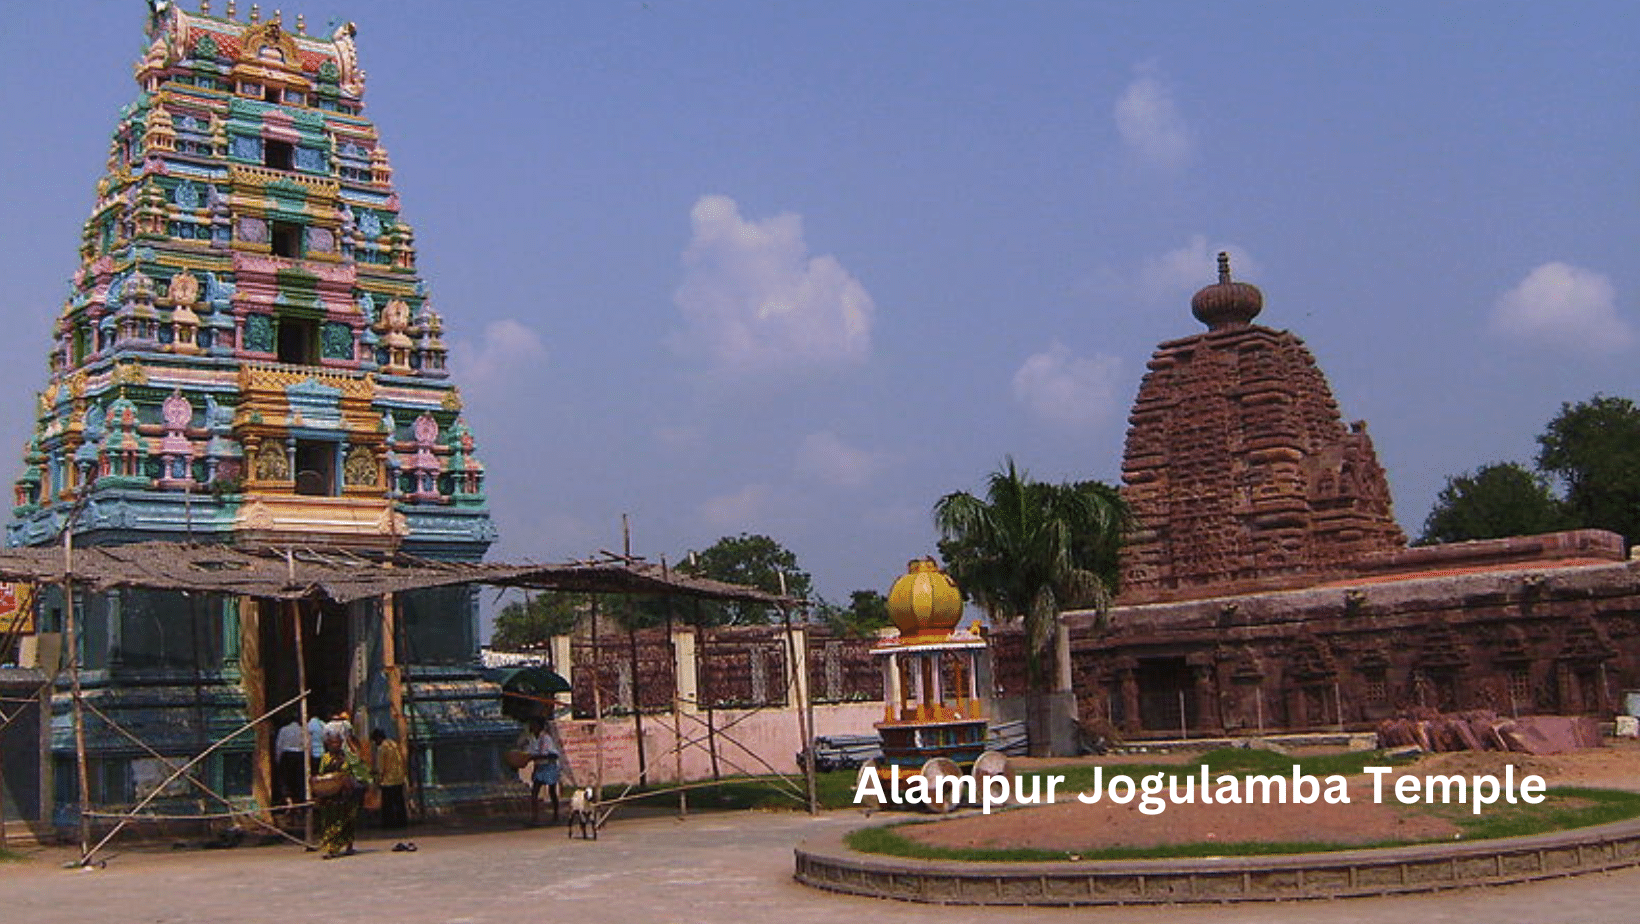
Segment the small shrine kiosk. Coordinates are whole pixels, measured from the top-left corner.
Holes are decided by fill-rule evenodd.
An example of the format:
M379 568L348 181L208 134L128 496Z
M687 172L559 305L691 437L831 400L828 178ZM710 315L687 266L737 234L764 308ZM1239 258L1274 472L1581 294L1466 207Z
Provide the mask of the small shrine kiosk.
M881 659L884 694L884 718L876 726L882 742L883 762L867 769L885 775L898 766L901 779L918 774L931 779L962 774L969 769L981 776L1006 762L1001 754L987 751L988 720L978 684L979 668L988 646L980 635L955 629L963 613L962 597L955 583L929 557L908 562L907 572L891 588L886 606L899 635L883 638L871 652Z

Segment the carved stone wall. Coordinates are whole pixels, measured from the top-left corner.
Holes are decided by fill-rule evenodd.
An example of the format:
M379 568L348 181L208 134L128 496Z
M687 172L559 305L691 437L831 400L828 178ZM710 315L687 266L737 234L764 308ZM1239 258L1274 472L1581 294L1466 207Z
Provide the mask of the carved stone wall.
M1444 547L1444 557L1419 548L1419 573L1372 574L1302 590L1275 591L1115 608L1103 622L1090 614L1066 614L1072 642L1073 683L1082 720L1106 719L1129 736L1230 735L1337 728L1368 728L1381 719L1413 709L1448 711L1487 708L1500 714L1608 714L1621 707L1623 690L1640 688L1640 562L1623 560L1620 537L1596 531ZM992 636L999 671L1022 671L1022 663L1004 666L1002 632ZM1507 561L1526 552L1535 547L1546 556L1536 561Z

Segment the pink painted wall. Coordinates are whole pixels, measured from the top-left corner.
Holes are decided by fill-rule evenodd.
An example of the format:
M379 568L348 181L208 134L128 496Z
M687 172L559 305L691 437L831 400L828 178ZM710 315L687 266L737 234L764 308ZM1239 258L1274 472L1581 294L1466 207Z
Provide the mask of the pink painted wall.
M770 708L761 710L714 710L711 715L720 772L724 776L799 772L795 757L802 745L796 710ZM604 719L602 741L602 776L604 784L634 782L638 776L636 737L632 716ZM598 763L596 721L560 719L555 726L566 756L568 781L571 785L590 785ZM857 703L814 705L815 735L861 735L874 733L873 723L882 720L881 702ZM670 712L643 715L645 747L650 783L676 780L675 736ZM683 714L683 777L690 781L712 778L712 763L708 747L707 712Z

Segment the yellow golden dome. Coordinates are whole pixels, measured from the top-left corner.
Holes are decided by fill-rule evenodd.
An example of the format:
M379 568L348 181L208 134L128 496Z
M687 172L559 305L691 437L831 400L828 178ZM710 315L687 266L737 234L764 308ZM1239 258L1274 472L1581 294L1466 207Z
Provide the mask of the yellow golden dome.
M947 636L961 619L963 610L961 594L954 582L937 565L930 557L908 562L907 573L896 581L888 594L887 607L891 618L903 638Z

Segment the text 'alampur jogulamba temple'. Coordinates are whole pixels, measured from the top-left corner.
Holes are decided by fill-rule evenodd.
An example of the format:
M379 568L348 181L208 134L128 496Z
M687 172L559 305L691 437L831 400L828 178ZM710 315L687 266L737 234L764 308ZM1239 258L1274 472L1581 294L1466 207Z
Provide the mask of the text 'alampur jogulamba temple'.
M149 47L134 67L139 94L120 114L54 341L7 538L12 545L50 544L70 527L81 545L157 539L405 552L436 558L476 561L494 539L479 460L447 370L440 315L432 309L377 128L363 115L364 74L356 58L352 23L314 37L272 21L236 22L231 2L226 19L158 3L148 23ZM145 726L169 752L207 743L299 689L292 621L253 601L127 590L86 596L81 658L99 707ZM399 595L396 638L384 636L380 602L329 613L306 606L306 675L314 711L340 711L391 729L382 665L413 663L409 734L424 737L426 784L460 783L467 749L511 729L480 705L471 672L477 616L472 593L463 588ZM93 767L104 802L128 801L140 791L146 765L107 730L92 726ZM251 782L250 739L240 739L210 771L231 792L247 793ZM61 766L74 747L60 722L52 745ZM74 798L74 787L58 785L58 806Z
M1257 286L1232 280L1227 255L1220 254L1219 283L1202 288L1192 300L1192 311L1207 331L1161 344L1151 359L1132 411L1123 464L1124 493L1140 526L1124 549L1123 600L1129 602L1197 595L1205 588L1249 589L1349 565L1365 554L1403 548L1404 535L1393 519L1389 489L1363 422L1345 427L1326 380L1309 350L1296 335L1251 323L1262 309L1263 297Z

